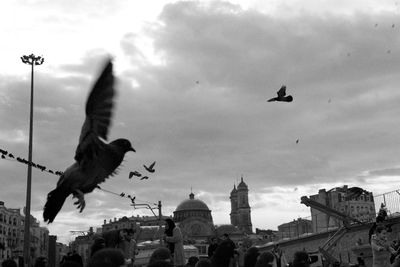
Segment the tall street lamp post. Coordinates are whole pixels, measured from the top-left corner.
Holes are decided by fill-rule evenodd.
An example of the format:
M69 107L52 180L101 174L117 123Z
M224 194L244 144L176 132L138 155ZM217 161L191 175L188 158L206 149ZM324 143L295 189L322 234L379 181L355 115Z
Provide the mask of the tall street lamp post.
M31 65L31 86L30 109L30 116L29 139L28 165L27 178L26 203L25 211L24 232L24 260L25 266L30 266L30 217L31 195L31 188L32 156L32 144L33 122L33 103L34 81L34 66L43 64L44 58L40 56L37 57L33 54L27 56L25 55L21 57L22 62L26 64Z

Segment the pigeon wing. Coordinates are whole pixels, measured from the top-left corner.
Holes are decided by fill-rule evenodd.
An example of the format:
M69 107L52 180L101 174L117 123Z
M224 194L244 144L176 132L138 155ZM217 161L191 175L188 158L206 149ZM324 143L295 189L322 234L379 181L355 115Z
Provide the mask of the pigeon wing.
M277 93L278 97L280 98L285 96L286 94L286 87L287 86L283 85L282 86Z
M149 167L149 169L153 169L153 167L154 167L156 162L153 162Z
M108 60L102 72L93 87L86 102L86 116L84 124L83 124L79 140L79 144L76 150L75 158L79 163L85 157L93 158L97 152L97 151L103 142L99 138L107 139L108 132L111 121L113 105L113 98L115 94L114 85L114 79L111 60Z

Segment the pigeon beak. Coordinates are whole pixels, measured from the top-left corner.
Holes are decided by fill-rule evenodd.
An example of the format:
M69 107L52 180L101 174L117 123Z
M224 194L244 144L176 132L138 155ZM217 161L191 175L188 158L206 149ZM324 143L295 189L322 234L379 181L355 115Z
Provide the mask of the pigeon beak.
M136 152L136 150L132 147L130 147L128 151L131 151Z

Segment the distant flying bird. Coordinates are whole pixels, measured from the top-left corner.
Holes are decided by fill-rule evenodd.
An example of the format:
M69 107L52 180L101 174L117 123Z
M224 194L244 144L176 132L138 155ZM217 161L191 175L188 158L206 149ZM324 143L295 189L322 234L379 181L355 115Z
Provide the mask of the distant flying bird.
M360 195L364 193L368 194L369 192L359 187L352 187L347 189L346 195L345 197L346 201L349 200L359 197Z
M388 51L387 49L387 53L390 54L391 52L390 48Z
M375 26L376 28L378 25L378 23L376 23Z
M392 24L392 28L396 27L395 26L395 24Z
M154 166L156 162L155 161L148 167L145 165L142 166L149 172L152 173L156 172L155 171Z
M139 179L141 180L148 179L149 177L148 176L144 176Z
M67 197L71 194L78 199L75 204L81 213L85 207L84 194L90 193L109 177L113 175L122 162L125 155L129 150L135 152L129 140L125 139L117 139L107 144L102 140L107 140L109 127L110 126L113 106L113 98L115 93L114 84L114 76L112 70L112 61L108 60L101 74L94 85L88 97L86 104L86 117L80 133L79 142L75 152L75 163L68 167L58 180L56 188L47 194L47 201L44 207L43 216L45 222L51 223L61 209Z
M14 158L13 154L9 153L8 155L10 158Z
M130 179L134 176L140 177L143 175L137 171L133 171L132 173L132 170L129 174L129 179Z
M1 156L2 159L5 159L5 155L3 153Z
M277 93L278 96L274 98L269 99L268 102L276 101L287 102L291 102L293 101L293 97L290 95L286 96L286 87L287 86L283 85L282 86Z
M299 139L297 139L296 142L297 145L299 143Z
M124 197L125 195L126 194L122 192L120 195L120 197Z

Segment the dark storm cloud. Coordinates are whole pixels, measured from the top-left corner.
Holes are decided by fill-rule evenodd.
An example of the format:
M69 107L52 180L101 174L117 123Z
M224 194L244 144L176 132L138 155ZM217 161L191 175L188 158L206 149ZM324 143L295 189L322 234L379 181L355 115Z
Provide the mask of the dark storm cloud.
M164 132L158 139L167 140L167 149L174 161L182 157L181 171L192 169L217 179L233 180L241 173L246 173L258 185L263 178L266 184L283 184L310 183L347 178L356 175L355 169L361 171L369 164L379 164L397 153L391 146L398 131L395 121L400 96L397 92L398 68L399 54L386 55L386 47L395 47L399 40L390 27L375 29L375 20L388 25L394 18L394 14L369 15L365 14L316 16L307 14L291 17L274 17L226 3L201 4L194 2L181 2L167 5L160 16L160 23L147 28L148 35L153 39L155 52L161 59L162 64L140 63L140 68L130 73L140 86L132 105L142 110L156 132ZM295 101L289 105L269 105L263 101L275 94L281 84L286 84L289 92L295 95ZM122 44L127 55L139 55L140 51L131 35L127 35ZM150 110L149 105L157 106L157 112ZM135 67L137 56L132 56L132 62ZM302 141L296 146L294 142L299 137ZM154 145L160 140L152 140Z

